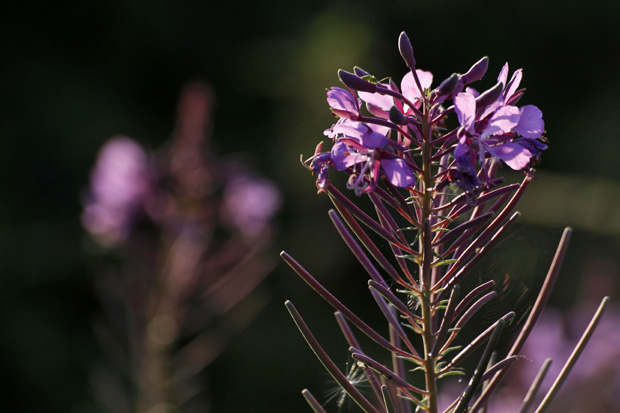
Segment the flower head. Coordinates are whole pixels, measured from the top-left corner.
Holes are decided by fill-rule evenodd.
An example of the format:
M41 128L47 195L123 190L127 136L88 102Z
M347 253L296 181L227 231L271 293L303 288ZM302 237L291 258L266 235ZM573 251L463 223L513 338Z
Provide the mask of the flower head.
M328 182L328 171L330 165L339 171L350 171L350 177L347 186L358 194L371 191L376 185L380 176L384 174L393 185L399 187L411 187L415 181L415 175L412 169L398 153L404 149L385 135L389 128L373 124L368 124L346 119L342 119L324 133L335 142L330 152L321 152L322 145L318 145L314 156L305 162L306 166L317 176L317 186L320 192L324 191Z
M352 174L348 183L349 189L354 189L357 194L370 191L377 183L381 169L391 183L398 187L408 187L413 185L415 178L413 171L403 158L398 155L398 144L387 138L384 134L387 128L373 124L366 124L344 119L327 132L328 136L333 137L337 140L331 151L331 163L338 170L343 170L351 168Z
M537 156L547 147L543 142L544 121L542 119L542 113L536 106L528 105L520 108L512 105L520 98L522 91L517 91L522 75L521 69L515 72L510 81L507 81L508 67L506 63L498 79L498 86L480 95L473 89L469 89L465 92L458 93L454 100L454 105L460 126L457 134L458 138L458 143L454 151L454 157L462 167L467 158L471 167L475 167L476 163L482 166L486 157L491 157L497 160L501 160L514 170L520 170L528 167L533 157Z
M476 119L476 100L474 96L468 93L459 93L454 100L456 113L461 127L458 132L459 142L455 151L455 159L466 153L478 158L480 164L483 164L486 155L501 159L513 169L518 170L525 168L529 163L532 154L524 147L512 141L514 128L518 126L521 115L521 110L513 106L504 106L499 108L483 121Z

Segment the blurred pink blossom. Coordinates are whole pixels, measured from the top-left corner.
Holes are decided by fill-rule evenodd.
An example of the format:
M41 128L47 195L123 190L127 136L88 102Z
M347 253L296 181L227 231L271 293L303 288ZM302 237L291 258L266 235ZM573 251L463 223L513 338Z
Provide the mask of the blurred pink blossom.
M99 153L96 165L91 175L90 193L86 197L82 221L85 228L96 238L103 243L109 245L117 243L125 239L129 231L135 215L140 208L144 196L151 188L152 177L147 154L139 144L130 138L119 136L112 139L106 143Z

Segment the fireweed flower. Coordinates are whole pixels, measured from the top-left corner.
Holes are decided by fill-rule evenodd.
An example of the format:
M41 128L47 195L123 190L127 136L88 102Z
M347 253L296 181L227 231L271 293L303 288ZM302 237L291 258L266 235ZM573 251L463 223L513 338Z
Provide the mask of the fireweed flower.
M479 165L483 165L487 155L502 160L513 169L518 170L525 168L529 163L532 154L523 146L510 140L514 136L512 132L519 123L521 112L519 108L512 106L503 106L491 114L488 119L476 122L476 100L474 96L468 93L459 93L454 99L456 111L461 127L458 132L459 142L454 152L454 157L461 160L461 156L467 153L473 158L478 158Z
M480 105L480 97L474 89L468 88L466 92L477 100L474 100L461 94L455 98L455 106L461 126L472 133L473 122L477 121L481 139L491 136L484 146L488 148L493 145L497 146L493 149L487 151L490 155L502 159L507 165L516 170L522 169L528 164L531 157L540 155L542 150L546 149L547 145L543 143L544 122L542 118L542 113L535 105L529 105L519 108L515 106L523 94L524 90L518 90L522 76L522 70L518 69L508 82L508 62L503 67L497 79L502 88L496 99L490 104ZM513 144L521 146L525 151Z
M534 156L540 155L541 151L547 148L547 145L541 142L544 129L544 122L542 119L542 113L535 105L527 105L520 108L520 117L518 125L513 129L522 139L517 140L518 143L528 148ZM498 77L498 82L504 85L501 96L492 104L485 108L485 112L490 112L501 106L515 105L523 95L524 89L517 90L520 84L522 76L522 69L518 69L512 76L510 81L507 80L509 68L507 62L503 67Z
M519 100L523 92L517 90L523 73L520 69L515 72L508 83L508 64L505 64L497 80L502 89L495 100L488 104L483 103L486 99L478 94L474 89L467 88L466 92L458 93L454 100L455 111L461 126L457 132L458 143L454 151L454 157L459 168L463 169L474 168L476 164L483 165L487 156L497 160L501 160L514 170L521 170L527 167L534 157L538 157L547 146L543 141L544 122L542 118L542 113L537 107L530 105L519 108L512 105Z
M347 185L349 189L353 189L357 195L370 191L374 188L380 175L380 167L393 186L405 188L413 185L415 178L413 171L406 161L398 156L397 151L404 149L396 143L390 140L385 136L389 128L373 124L365 124L344 118L324 133L336 142L329 155L329 161L334 168L339 171L350 170L351 174ZM325 168L327 158L324 154L313 162L313 169Z

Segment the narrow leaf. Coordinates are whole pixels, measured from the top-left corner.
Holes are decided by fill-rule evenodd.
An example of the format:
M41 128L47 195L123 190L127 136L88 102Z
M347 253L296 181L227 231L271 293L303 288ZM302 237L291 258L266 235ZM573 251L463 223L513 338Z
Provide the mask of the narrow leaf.
M522 405L518 413L528 413L535 399L545 377L552 363L552 359L547 358L543 364L537 375L531 385L525 397Z
M302 391L302 394L315 413L326 413L326 412L321 405L316 399L310 392L307 388Z
M339 369L322 348L311 332L294 306L289 300L285 304L300 331L319 360L334 379L347 393L365 412L380 413L359 391L347 378Z

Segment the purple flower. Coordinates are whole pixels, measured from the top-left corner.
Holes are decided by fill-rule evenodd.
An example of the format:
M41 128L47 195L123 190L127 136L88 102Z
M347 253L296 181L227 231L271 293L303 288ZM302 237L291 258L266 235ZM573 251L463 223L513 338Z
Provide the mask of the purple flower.
M318 153L308 160L310 163L309 169L311 170L314 175L317 175L317 179L316 184L318 189L318 193L323 192L327 186L329 182L329 166L332 164L331 159L331 152L321 152L323 153Z
M451 169L448 176L449 181L454 182L462 189L467 196L473 196L477 194L482 186L482 185L475 171L471 165L470 158L467 153L462 153L459 157L455 159L455 168Z
M465 93L459 93L454 100L455 109L461 127L458 132L459 142L454 152L457 164L461 164L468 158L470 166L474 166L477 162L482 166L487 156L502 160L510 167L515 170L520 170L526 168L534 156L538 156L547 146L541 141L544 128L542 113L537 107L530 105L519 108L513 105L521 97L523 90L517 90L520 83L522 75L521 69L517 70L508 82L508 65L505 64L498 78L498 84L502 85L496 99L483 107L479 107L481 99L475 90L468 88Z
M495 158L501 159L513 169L518 170L525 168L529 164L532 153L524 147L509 140L514 136L513 131L519 124L521 116L521 109L513 106L502 106L490 115L489 119L481 122L476 122L476 99L473 95L466 93L459 93L454 100L456 113L461 127L458 132L459 140L454 156L458 158L466 154L473 158L477 156L479 164L483 164L487 154Z
M414 172L404 159L397 154L398 144L388 139L385 134L388 128L372 124L367 124L348 120L344 120L333 126L327 134L337 140L331 151L330 158L332 165L338 170L352 169L353 173L350 178L347 186L358 194L370 191L376 186L380 173L380 167L390 182L396 187L411 187L415 181Z
M327 90L327 101L333 113L342 118L349 119L358 119L360 116L360 109L361 103L360 99L356 98L347 90L338 87L334 87Z
M542 150L547 149L547 145L541 141L544 130L544 122L542 119L542 113L536 106L530 105L521 107L521 115L519 123L514 129L516 133L523 138L515 141L526 148L535 156L541 155Z
M510 80L508 82L508 62L503 67L497 79L498 83L502 83L502 91L493 102L486 105L480 114L480 118L485 118L503 106L511 105L514 106L523 94L523 90L516 91L522 78L522 69L516 70ZM470 92L474 90L468 88Z
M512 140L529 151L530 156L538 156L543 150L547 149L547 145L541 142L543 133L545 129L545 123L542 118L542 112L536 106L530 105L520 107L519 120L512 130L516 135ZM517 90L520 84L523 73L521 69L516 70L508 82L508 62L503 67L497 79L498 83L502 84L502 91L493 102L483 107L476 108L480 120L487 119L503 107L513 107L519 100L523 94L523 89ZM466 92L476 97L479 95L474 89L467 88ZM512 169L523 169L518 167L519 162L514 160L513 165L518 166L516 168L506 162ZM516 155L518 147L511 152ZM526 162L523 167L527 166Z
M548 146L539 141L544 131L544 122L542 118L542 112L535 106L531 105L527 105L520 108L521 111L518 125L513 130L521 139L516 141L528 149L534 155L538 155ZM508 82L508 77L509 67L507 62L503 67L498 77L498 82L503 84L503 91L496 101L486 107L482 113L480 118L484 118L489 114L504 106L514 106L522 96L524 89L518 90L522 77L522 69L516 70Z
M144 197L151 188L152 176L147 155L141 146L132 139L125 137L116 137L107 142L99 152L96 166L91 175L91 183L89 196L86 200L82 220L84 227L103 244L111 245L124 240L128 233L135 215L139 209Z

